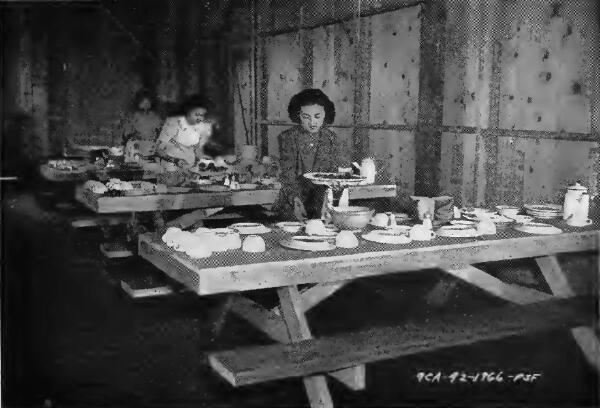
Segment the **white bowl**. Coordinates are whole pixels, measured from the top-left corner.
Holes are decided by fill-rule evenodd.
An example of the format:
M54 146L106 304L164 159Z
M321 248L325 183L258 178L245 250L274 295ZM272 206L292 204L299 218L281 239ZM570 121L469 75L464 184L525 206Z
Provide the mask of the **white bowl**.
M302 228L304 224L300 222L281 222L275 225L284 231L291 233L295 233L299 232Z
M328 232L327 231L324 224L322 220L318 219L314 219L312 220L308 220L306 223L305 227L305 231L307 235L324 235Z
M349 206L347 207L332 207L331 212L332 221L339 229L349 229L352 230L365 228L372 218L375 211L367 207Z
M257 235L249 235L243 240L242 250L246 252L254 253L258 253L266 251L266 246L265 242L263 238Z
M342 248L356 248L359 244L358 238L351 231L345 230L341 230L337 235L335 241L336 246Z

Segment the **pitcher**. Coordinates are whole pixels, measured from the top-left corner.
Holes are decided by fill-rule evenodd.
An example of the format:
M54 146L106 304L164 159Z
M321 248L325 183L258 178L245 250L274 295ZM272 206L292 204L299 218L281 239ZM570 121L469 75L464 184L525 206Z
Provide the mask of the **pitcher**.
M587 188L583 186L578 182L573 185L567 188L567 191L565 195L563 210L563 219L566 220L574 216L576 213L581 212L582 200L584 194L588 195L587 194ZM588 198L588 202L587 206L589 206L589 195Z
M368 184L373 184L375 181L375 177L377 172L375 162L372 158L366 158L362 160L360 167L357 163L353 163L354 167L355 167L360 171L360 175L366 178L365 182Z

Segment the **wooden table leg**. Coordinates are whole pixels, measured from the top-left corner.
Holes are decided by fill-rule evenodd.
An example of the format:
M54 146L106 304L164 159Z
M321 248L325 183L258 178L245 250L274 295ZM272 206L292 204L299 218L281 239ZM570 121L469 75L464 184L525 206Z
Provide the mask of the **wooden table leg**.
M219 336L226 321L227 316L232 307L234 299L232 295L227 295L227 296L223 303L218 306L213 318L210 320L214 323L211 332L211 342L214 342L218 336Z
M431 306L441 306L445 304L451 297L455 292L458 285L456 280L452 280L445 277L442 277L431 290L427 293L426 298L426 303Z
M156 211L153 213L153 217L155 232L161 235L166 231L166 227L164 219L161 211Z
M536 262L551 290L555 296L562 297L570 297L576 295L558 261L555 255L535 258ZM593 366L598 371L600 371L600 342L593 329L589 327L578 327L571 330L572 335L579 346L589 364Z
M280 301L281 314L287 327L289 337L292 342L313 338L304 312L302 299L296 286L289 286L278 289L278 294ZM316 408L333 407L333 403L324 374L315 376L305 377L303 380L309 402L311 407Z

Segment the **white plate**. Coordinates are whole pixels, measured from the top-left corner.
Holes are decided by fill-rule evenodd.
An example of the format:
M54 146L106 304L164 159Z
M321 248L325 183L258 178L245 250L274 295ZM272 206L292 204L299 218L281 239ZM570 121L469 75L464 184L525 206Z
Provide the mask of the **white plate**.
M449 222L451 223L449 224L454 225L471 226L475 226L476 222L467 220L453 220Z
M238 232L243 235L254 234L262 234L271 232L271 229L266 227L262 224L256 223L237 223L227 227L234 230Z
M437 236L444 237L466 238L470 238L477 237L483 234L475 228L464 225L454 225L452 226L444 226L439 228L436 232Z
M375 230L361 236L364 239L373 242L385 244L402 245L412 242L411 238L402 233L398 231L388 230Z
M383 230L393 233L398 233L409 234L409 233L412 228L412 226L404 225L395 225L397 226L385 227Z
M533 216L523 215L517 215L511 218L515 220L515 222L523 224L524 223L530 223L534 218Z
M562 230L549 224L539 223L528 223L526 224L520 224L514 227L515 230L527 233L536 234L543 234L545 235L558 234L562 232Z
M327 251L335 249L336 247L333 243L325 241L310 241L310 237L297 236L279 241L281 246L291 249L309 251Z
M525 209L538 212L560 212L563 210L563 206L558 204L525 204L524 207Z
M484 215L489 218L490 218L490 220L496 224L505 224L514 222L514 220L510 218L501 215L490 213ZM463 217L468 220L476 222L481 221L481 218L478 216L470 214L463 214Z
M481 208L465 207L460 210L463 215L467 214L468 215L476 216L482 214L492 214L496 211L485 208Z
M313 173L307 173L303 176L314 184L332 186L351 186L358 185L365 181L367 177L363 177L354 175L350 178L344 178L341 173L336 173L317 172ZM334 176L340 176L337 178Z

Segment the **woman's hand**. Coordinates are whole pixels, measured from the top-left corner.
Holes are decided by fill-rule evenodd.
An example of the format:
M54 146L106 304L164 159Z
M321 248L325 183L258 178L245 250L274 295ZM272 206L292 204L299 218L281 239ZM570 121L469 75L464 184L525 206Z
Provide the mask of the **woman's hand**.
M307 213L303 203L302 202L299 197L295 197L294 200L294 214L298 221L303 222L307 217Z

